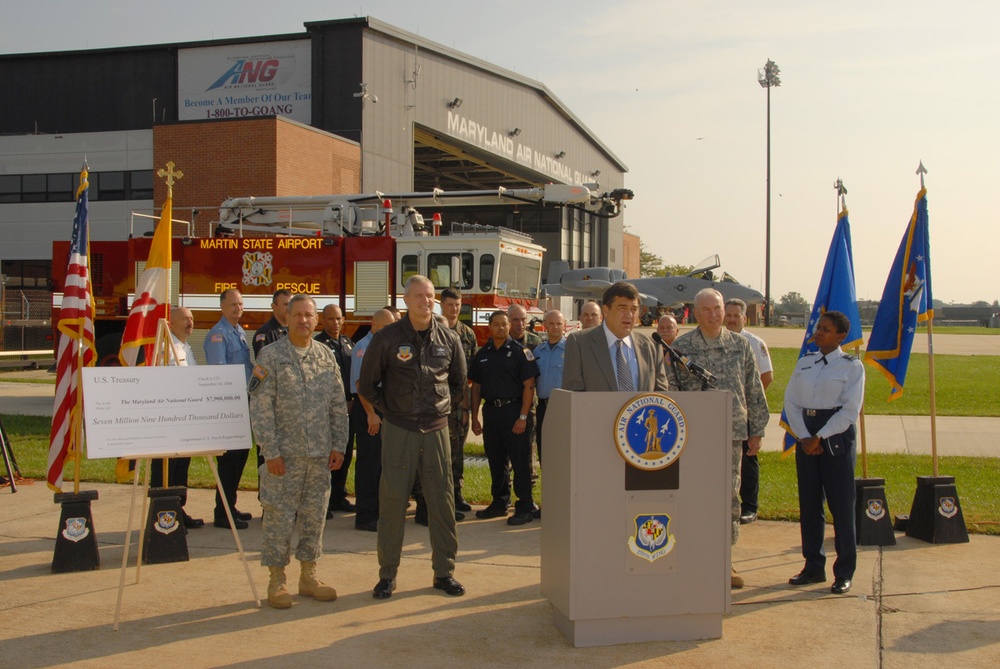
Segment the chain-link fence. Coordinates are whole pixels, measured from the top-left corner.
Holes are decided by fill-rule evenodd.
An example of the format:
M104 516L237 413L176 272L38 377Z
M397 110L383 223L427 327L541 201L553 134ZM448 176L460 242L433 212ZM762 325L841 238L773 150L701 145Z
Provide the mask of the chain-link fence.
M2 331L2 351L52 350L53 346L51 321L52 307L52 294L45 289L7 289L3 291L2 302L2 320L0 324Z

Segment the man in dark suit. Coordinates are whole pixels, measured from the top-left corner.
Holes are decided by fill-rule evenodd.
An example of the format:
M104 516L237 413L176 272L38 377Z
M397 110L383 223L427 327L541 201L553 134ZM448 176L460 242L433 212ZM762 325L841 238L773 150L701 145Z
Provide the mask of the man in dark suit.
M602 298L603 325L574 333L567 339L562 384L563 389L574 391L632 391L639 392L666 391L669 387L661 349L651 339L640 333L633 333L632 329L638 321L639 294L633 285L619 281L608 288Z

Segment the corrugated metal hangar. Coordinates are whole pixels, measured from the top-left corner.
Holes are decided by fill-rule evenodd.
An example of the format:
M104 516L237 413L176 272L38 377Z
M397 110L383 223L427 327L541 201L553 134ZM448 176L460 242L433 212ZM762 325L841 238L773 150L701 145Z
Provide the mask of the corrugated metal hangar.
M371 192L523 188L547 183L598 184L602 192L624 187L625 165L543 84L368 17L306 23L304 33L70 52L0 55L5 95L0 97L0 260L8 289L46 289L50 269L52 241L69 238L78 172L85 156L91 170L91 239L122 239L149 231L155 219L132 216L134 211L156 216L166 194L165 185L152 174L170 160L186 174L174 189L174 216L195 222L196 230L207 230L218 217L218 206L226 197ZM571 267L623 266L623 217L604 219L578 210L508 206L449 209L449 220L506 226L529 234L547 250L544 261L567 260Z

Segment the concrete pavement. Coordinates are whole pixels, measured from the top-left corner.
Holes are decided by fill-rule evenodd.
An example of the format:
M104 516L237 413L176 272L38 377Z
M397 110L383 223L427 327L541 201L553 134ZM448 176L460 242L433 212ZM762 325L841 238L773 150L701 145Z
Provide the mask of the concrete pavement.
M461 522L457 576L469 594L454 600L432 589L428 530L409 521L397 593L387 602L377 602L369 595L378 575L374 534L353 530L353 514L340 514L327 524L320 575L340 591L338 602L321 603L296 597L292 610L256 609L230 532L208 527L189 532L189 562L144 566L136 584L133 544L119 632L112 631L131 487L105 484L83 486L101 493L92 507L103 568L98 571L55 575L49 573L60 511L42 482L22 485L16 495L0 488L0 667L99 667L180 665L186 667L327 667L332 665L398 667L609 667L854 666L877 667L994 667L1000 652L1000 573L994 568L1000 537L972 535L968 544L932 545L897 534L897 546L861 547L854 588L848 596L832 596L827 584L793 589L786 580L801 568L798 524L762 521L743 527L732 562L746 579L747 588L733 592L731 613L724 619L722 639L682 642L658 642L583 649L573 648L552 624L551 607L539 593L541 521L513 529L500 520ZM938 418L939 453L995 456L1000 419ZM877 416L866 419L869 451L929 452L929 418ZM51 414L52 385L0 383L0 413ZM252 494L243 494L240 506L255 516L241 536L258 591L265 592L267 573L258 563L261 538L259 508ZM194 516L211 517L213 491L190 490L188 508ZM780 431L773 428L764 448L780 448ZM296 565L288 572L294 586Z
M206 526L188 533L190 562L144 566L137 584L134 566L127 571L120 630L112 631L131 487L103 484L84 487L100 491L92 510L103 564L99 571L52 575L49 571L60 512L44 484L23 485L15 495L0 489L0 665L28 669L44 667L363 667L574 667L578 669L621 667L732 667L839 666L913 669L921 667L995 667L1000 653L1000 573L994 568L1000 537L972 535L968 544L931 545L897 534L897 546L861 547L854 588L848 595L834 596L826 584L793 589L786 580L800 569L798 524L760 521L744 528L732 562L747 580L747 588L733 592L731 613L724 619L722 639L681 642L653 642L597 648L573 648L552 624L550 605L539 594L541 521L513 529L500 519L459 523L460 551L455 575L469 590L464 598L450 598L433 589L427 529L409 521L397 591L391 599L380 603L369 594L378 577L374 534L353 530L353 514L340 514L327 524L320 575L339 590L339 600L326 604L294 596L293 609L256 608L230 532ZM258 505L251 494L241 495L241 508L255 514L249 529L240 533L258 590L265 593L267 572L258 562L261 536ZM191 490L188 506L196 516L211 513L212 491ZM288 570L294 586L298 565Z

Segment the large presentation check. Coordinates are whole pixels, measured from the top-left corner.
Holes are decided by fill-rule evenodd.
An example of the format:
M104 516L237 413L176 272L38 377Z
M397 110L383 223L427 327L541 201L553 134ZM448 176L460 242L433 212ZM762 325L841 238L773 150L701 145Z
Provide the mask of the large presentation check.
M155 455L176 455L246 449L252 445L245 374L241 364L185 367L107 367L83 369L83 396L88 458L124 457L139 458Z

